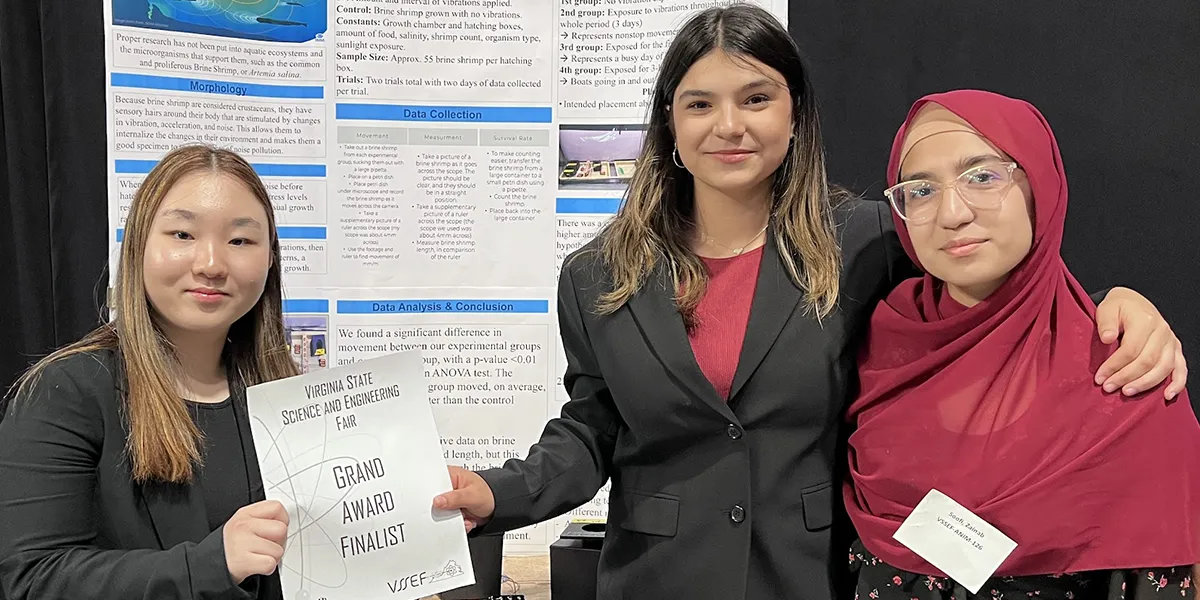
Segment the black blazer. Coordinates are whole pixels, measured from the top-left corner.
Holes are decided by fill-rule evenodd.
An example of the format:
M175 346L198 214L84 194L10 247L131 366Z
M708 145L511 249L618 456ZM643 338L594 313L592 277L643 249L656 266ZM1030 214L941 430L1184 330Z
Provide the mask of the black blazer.
M9 600L67 600L282 599L278 575L249 577L241 587L234 585L226 567L222 528L210 532L202 490L190 485L133 484L125 446L128 429L122 416L120 367L113 351L75 355L50 364L32 395L9 404L8 416L0 424L0 597ZM246 447L255 502L265 498L254 448ZM235 402L241 402L243 438L250 444L251 435L245 411L244 389L233 389Z
M804 311L802 292L788 277L771 236L765 249L745 339L728 404L720 398L698 367L681 319L674 306L667 272L661 266L639 294L613 315L597 316L592 307L609 282L594 241L566 259L559 282L558 313L567 366L563 380L571 399L525 458L482 473L496 497L496 515L479 533L510 530L557 516L586 502L611 478L608 525L598 572L598 598L755 599L826 600L834 596L834 582L848 564L849 536L835 534L836 515L842 510L837 465L846 456L840 441L843 406L855 382L855 349L871 308L898 277L911 275L912 266L899 246L886 203L851 201L835 211L844 260L840 306L821 322Z

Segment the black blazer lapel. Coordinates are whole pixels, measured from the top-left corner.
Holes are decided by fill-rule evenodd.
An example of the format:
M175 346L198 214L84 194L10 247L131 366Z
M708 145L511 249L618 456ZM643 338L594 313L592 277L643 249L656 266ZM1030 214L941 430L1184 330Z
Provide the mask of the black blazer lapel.
M730 404L735 401L739 392L759 366L803 298L803 291L793 282L783 264L772 232L768 232L760 267L745 337L730 392Z
M734 420L732 412L703 373L696 360L682 318L677 309L674 299L674 289L664 259L660 259L654 271L647 279L641 290L630 299L629 304L634 319L649 345L669 373L674 376L680 386L715 409L727 420Z

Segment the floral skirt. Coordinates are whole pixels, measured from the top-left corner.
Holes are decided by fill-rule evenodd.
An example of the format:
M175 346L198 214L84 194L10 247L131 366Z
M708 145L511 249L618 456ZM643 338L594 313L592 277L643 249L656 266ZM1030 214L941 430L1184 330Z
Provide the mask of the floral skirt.
M857 578L855 600L1030 600L1103 600L1196 599L1192 578L1192 565L1184 566L1088 572L1075 574L992 578L975 595L950 578L916 574L891 567L865 549L860 541L855 541L850 551L850 566Z

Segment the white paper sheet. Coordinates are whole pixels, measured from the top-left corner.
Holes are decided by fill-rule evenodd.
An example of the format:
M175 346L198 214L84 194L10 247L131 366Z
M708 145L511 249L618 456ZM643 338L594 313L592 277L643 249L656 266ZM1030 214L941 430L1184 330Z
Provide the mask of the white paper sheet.
M892 537L975 594L996 571L1015 548L1017 544L1003 533L940 491L933 489L925 496Z
M248 388L247 394L252 430L268 499L280 500L289 513L289 538L280 570L284 596L290 600L412 600L475 583L461 512L436 511L431 507L434 496L451 488L438 432L429 403L420 350L393 354Z

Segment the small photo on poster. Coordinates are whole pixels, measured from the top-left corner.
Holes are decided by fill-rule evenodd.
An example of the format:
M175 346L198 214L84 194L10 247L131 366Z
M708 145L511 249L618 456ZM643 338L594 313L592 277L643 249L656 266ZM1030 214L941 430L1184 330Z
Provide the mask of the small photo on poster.
M329 319L327 315L284 314L285 331L288 341L291 356L302 374L329 368L328 340L328 327Z
M640 152L645 134L645 124L618 125L564 125L559 128L559 166L558 185L562 189L623 190L627 187L636 169L636 159Z
M327 0L112 0L113 25L184 33L205 34L223 37L258 41L299 43L319 39L327 30Z

